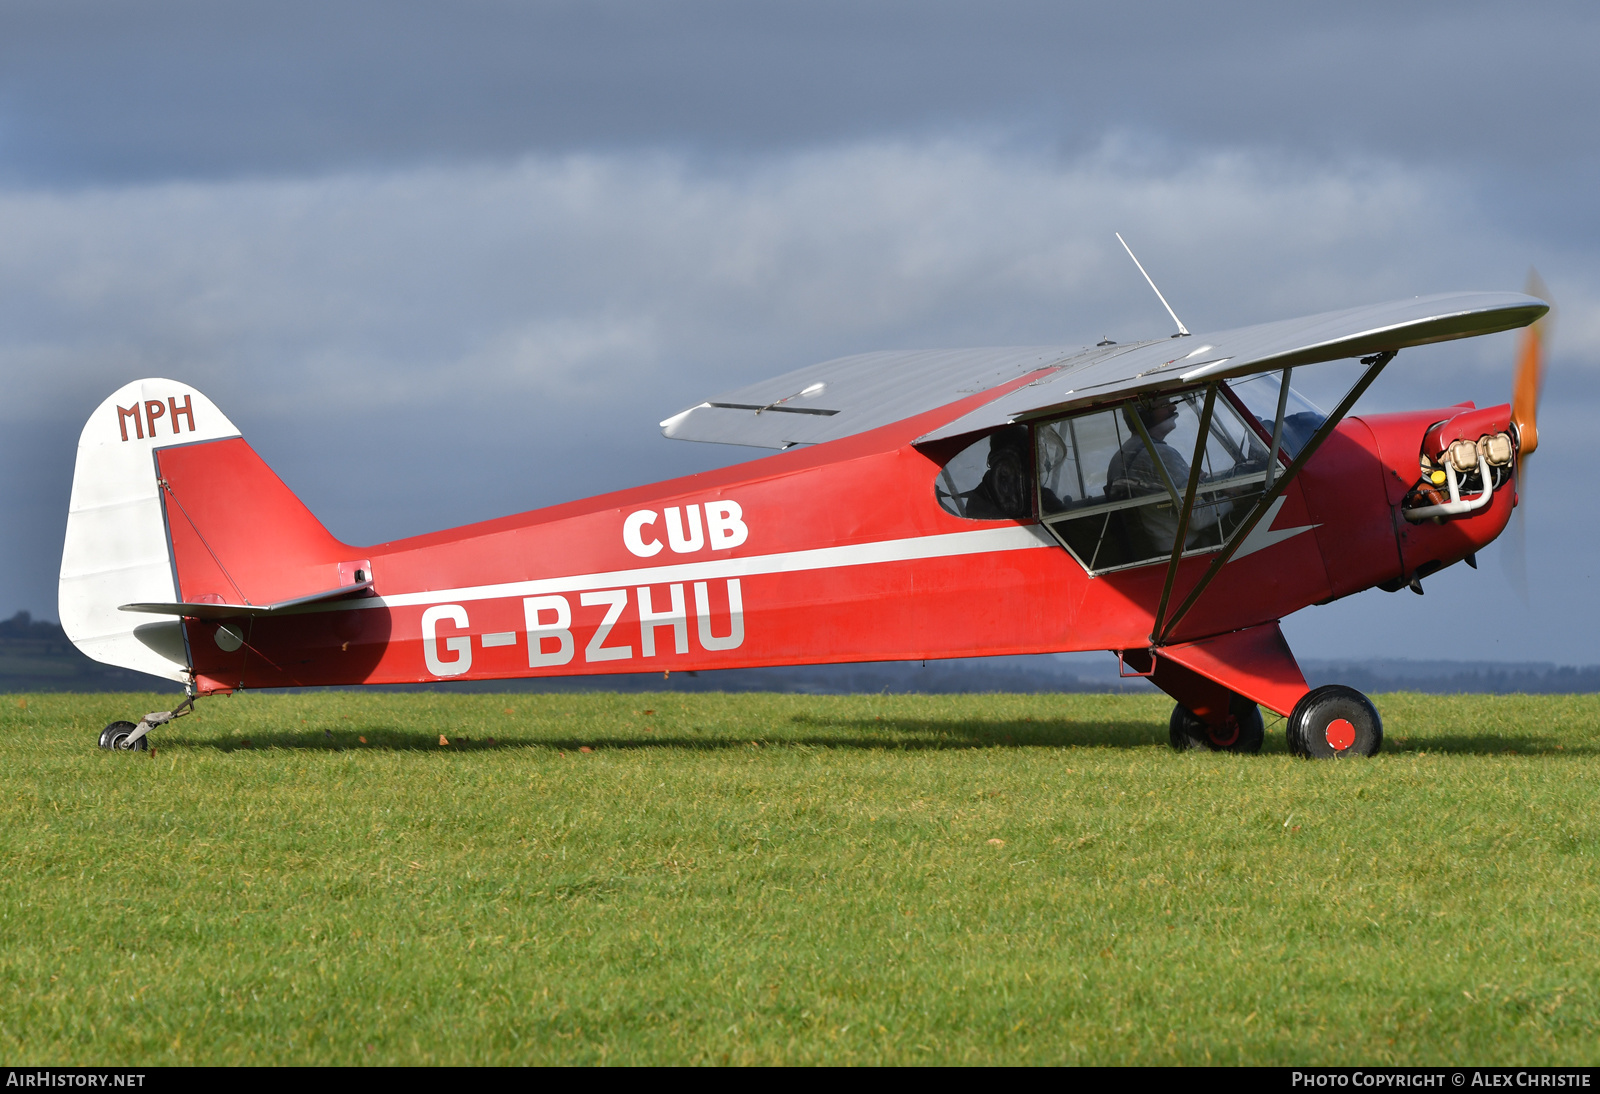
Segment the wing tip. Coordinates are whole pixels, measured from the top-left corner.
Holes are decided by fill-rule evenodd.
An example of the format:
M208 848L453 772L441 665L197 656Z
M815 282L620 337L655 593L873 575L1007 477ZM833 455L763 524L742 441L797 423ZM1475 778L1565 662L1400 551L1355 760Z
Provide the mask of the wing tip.
M710 402L701 402L674 415L658 423L663 436L669 439L680 439L677 434L680 427L695 411L710 407Z

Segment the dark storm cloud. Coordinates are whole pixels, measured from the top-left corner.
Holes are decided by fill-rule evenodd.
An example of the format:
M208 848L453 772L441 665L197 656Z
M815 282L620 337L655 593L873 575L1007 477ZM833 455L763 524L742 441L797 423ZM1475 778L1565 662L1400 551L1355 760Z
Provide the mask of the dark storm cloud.
M301 173L383 164L646 144L737 154L963 125L1019 127L1075 145L1110 129L1141 130L1197 145L1275 145L1335 155L1358 152L1473 164L1518 178L1592 161L1600 119L1590 107L1599 12L1589 4L1121 4L881 2L699 3L76 3L53 0L0 7L0 125L7 168L21 178L90 181L247 173Z

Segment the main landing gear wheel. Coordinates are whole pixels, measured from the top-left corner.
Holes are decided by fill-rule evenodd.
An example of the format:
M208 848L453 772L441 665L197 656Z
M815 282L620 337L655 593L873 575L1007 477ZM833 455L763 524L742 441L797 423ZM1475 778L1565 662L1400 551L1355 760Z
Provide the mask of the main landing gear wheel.
M106 726L99 737L99 748L111 750L130 750L148 751L148 737L141 737L130 746L126 741L137 727L136 723L125 721L117 721Z
M1381 718L1367 697L1354 689L1341 685L1327 685L1312 690L1296 704L1287 721L1286 733L1289 751L1302 757L1320 759L1375 755L1381 747L1383 736Z
M1258 753L1265 737L1263 720L1258 705L1236 694L1230 702L1228 719L1221 727L1210 726L1182 705L1175 706L1169 724L1169 735L1172 746L1178 751L1199 750L1224 751L1240 753Z

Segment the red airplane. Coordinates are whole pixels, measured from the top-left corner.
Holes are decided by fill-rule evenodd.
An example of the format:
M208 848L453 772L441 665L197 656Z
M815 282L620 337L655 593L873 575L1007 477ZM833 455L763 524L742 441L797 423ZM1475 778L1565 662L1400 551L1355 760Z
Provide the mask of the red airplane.
M69 637L91 658L184 683L188 697L174 709L106 727L102 748L146 749L149 730L191 710L196 697L250 688L471 680L1107 650L1178 702L1169 726L1174 747L1259 751L1263 706L1286 717L1289 748L1309 758L1375 754L1383 739L1380 715L1363 694L1339 684L1309 689L1278 627L1282 616L1376 586L1396 591L1475 554L1502 532L1517 501L1515 468L1535 450L1542 300L1517 293L1430 296L1205 335L1180 334L1138 344L874 353L827 362L703 402L661 423L666 436L782 449L750 463L372 547L337 541L261 460L217 407L191 386L159 378L128 383L94 410L80 437L60 582L60 618ZM1512 404L1347 417L1356 400L1401 349L1528 326ZM1365 368L1331 413L1312 407L1289 386L1293 369L1352 357Z

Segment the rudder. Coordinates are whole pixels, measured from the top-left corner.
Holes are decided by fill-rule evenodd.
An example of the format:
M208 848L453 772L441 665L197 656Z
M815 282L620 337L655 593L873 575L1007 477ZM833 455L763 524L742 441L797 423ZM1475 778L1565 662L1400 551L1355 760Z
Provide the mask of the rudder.
M93 411L80 436L60 574L59 609L62 626L77 647L95 660L187 683L191 661L179 616L124 612L119 607L132 603L212 602L263 604L339 585L339 560L351 553L328 532L244 441L238 430L212 402L194 388L167 379L149 378L125 385Z

